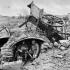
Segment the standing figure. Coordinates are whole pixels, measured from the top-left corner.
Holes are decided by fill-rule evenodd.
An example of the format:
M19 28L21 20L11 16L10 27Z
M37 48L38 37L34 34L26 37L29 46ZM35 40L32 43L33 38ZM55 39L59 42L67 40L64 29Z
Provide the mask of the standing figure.
M38 56L39 50L39 44L35 42L37 41L33 40L32 43L32 47L31 47L33 54L33 58L36 58Z

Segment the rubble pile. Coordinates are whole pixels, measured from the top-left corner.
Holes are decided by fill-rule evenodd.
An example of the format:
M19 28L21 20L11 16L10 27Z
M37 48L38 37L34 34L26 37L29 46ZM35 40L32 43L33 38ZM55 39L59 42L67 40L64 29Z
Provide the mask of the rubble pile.
M18 23L17 25L15 24L19 21L15 22L12 23L14 24L10 24L12 20L8 20L10 21L8 25L1 27L1 31L0 34L1 38L5 38L9 39L5 42L4 43L1 47L1 52L2 56L1 58L2 60L1 59L2 69L5 70L69 70L70 68L70 41L65 38L67 34L68 35L70 36L70 34L63 33L63 29L59 30L55 27L57 27L61 27L63 28L62 26L58 26L54 27L56 26L53 26L58 23L58 24L62 25L64 24L63 19L56 16L50 15L51 14L46 14L44 11L39 8L32 2L32 3L27 6L30 8L30 14L26 20L25 22L21 22L21 24ZM18 19L17 17L16 19Z
M46 53L40 53L40 56L32 62L30 63L31 62L27 63L24 67L23 65L23 70L69 70L70 68L70 52L69 54L70 47L69 49L65 51L61 51L57 49L54 49L46 51Z
M29 61L27 63L25 63L21 61L7 62L3 65L3 68L2 68L3 70L69 70L70 69L70 52L69 51L70 51L70 47L67 49L66 50L60 50L60 49L54 47L54 48L53 47L48 49L47 47L42 47L41 52L40 52L39 57L32 61ZM48 50L44 50L44 48ZM44 50L44 51L43 50Z

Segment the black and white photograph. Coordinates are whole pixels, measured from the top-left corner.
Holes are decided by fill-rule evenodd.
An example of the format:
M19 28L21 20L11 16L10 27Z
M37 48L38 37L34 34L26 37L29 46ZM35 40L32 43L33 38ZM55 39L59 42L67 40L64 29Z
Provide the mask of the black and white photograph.
M0 0L0 70L70 70L70 0Z

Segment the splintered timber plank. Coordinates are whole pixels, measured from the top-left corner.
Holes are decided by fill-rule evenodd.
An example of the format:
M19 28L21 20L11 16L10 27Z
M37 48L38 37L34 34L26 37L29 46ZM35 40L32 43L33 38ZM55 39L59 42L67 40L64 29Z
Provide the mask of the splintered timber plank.
M48 19L51 21L57 22L58 23L63 24L63 23L62 19L56 16L50 15L51 14L46 14L43 9L41 9L38 7L32 2L32 3L27 6L30 8L30 15L31 15L38 19L43 17L44 15L46 16L43 18ZM45 21L43 20L42 20L43 22Z
M28 5L29 8L30 8L30 15L32 18L30 18L30 22L31 22L36 25L37 24L37 26L43 31L46 32L47 35L47 34L49 39L51 40L54 37L58 41L60 39L61 40L61 39L64 39L58 34L59 31L53 28L53 25L52 24L59 23L59 24L63 24L63 20L60 18L56 16L50 15L50 14L47 14L43 11L44 10L37 7L33 2L31 4ZM35 19L38 19L39 20L39 19L42 19L40 21L38 21L38 23L37 22L33 21L33 17L35 17ZM47 22L44 21L44 19L48 20ZM48 21L50 21L49 23ZM50 26L50 27L47 26ZM55 35L57 35L55 36ZM43 17L43 18L42 18ZM35 23L34 22L35 22ZM51 25L50 25L51 24ZM51 27L51 28L50 28ZM51 38L51 39L50 39ZM59 39L58 38L59 38Z
M32 2L32 3L27 6L30 8L30 15L32 15L38 19L40 16L40 12L43 10L39 8ZM46 13L44 12L41 13L44 15L46 15Z

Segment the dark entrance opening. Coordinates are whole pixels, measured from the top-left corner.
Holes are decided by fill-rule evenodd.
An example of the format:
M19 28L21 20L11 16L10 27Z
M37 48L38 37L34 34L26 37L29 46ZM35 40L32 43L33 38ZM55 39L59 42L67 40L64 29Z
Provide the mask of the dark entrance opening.
M2 57L1 52L1 47L7 42L9 38L1 38L0 41L0 58ZM1 60L0 59L0 64L1 64Z
M1 39L0 40L0 48L7 42L9 38L3 38Z
M14 61L17 61L17 56L18 54L17 53L19 48L17 48L22 46L22 42L26 42L24 43L26 44L28 48L28 53L30 51L32 44L33 39L39 46L39 50L37 56L38 58L40 51L41 44L45 41L41 40L32 38L28 39L30 38L23 40L22 40L18 42L14 45L12 45L17 47L13 48L13 57ZM28 60L26 61L31 60L31 57L29 55L28 55L26 59ZM23 55L24 55L24 54L23 53Z

